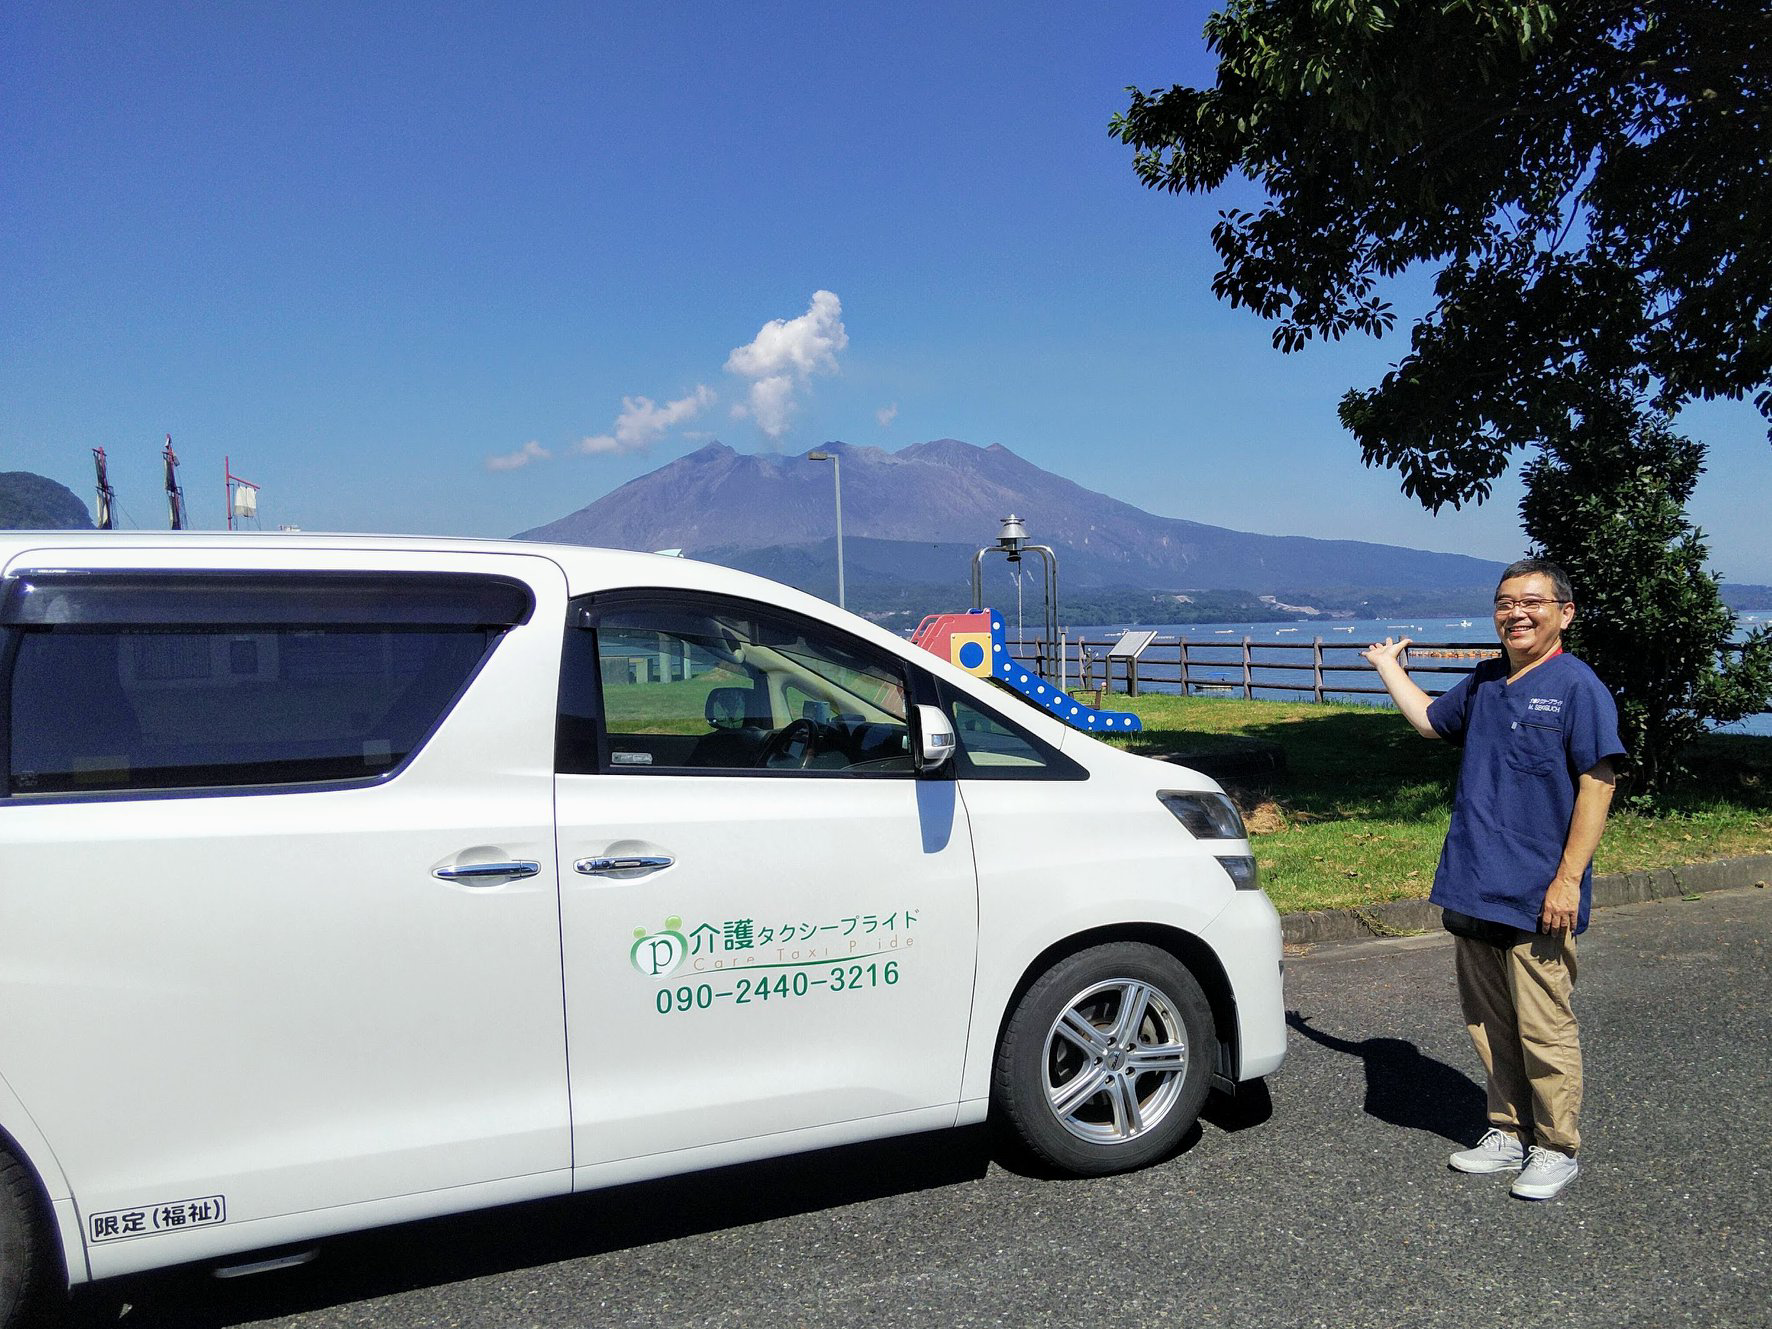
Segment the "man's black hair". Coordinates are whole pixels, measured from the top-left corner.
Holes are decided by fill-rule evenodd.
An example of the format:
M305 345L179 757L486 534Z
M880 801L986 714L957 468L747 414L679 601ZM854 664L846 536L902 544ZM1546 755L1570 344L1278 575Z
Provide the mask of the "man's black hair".
M1500 584L1515 578L1533 575L1544 575L1552 581L1556 599L1566 603L1573 602L1573 591L1568 576L1559 565L1547 559L1537 558L1524 558L1509 564L1503 571L1498 581L1498 591Z

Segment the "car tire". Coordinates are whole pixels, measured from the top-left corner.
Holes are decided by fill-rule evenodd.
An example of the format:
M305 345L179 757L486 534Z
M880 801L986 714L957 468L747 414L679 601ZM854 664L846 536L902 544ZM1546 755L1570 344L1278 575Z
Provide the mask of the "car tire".
M1148 943L1123 942L1098 945L1058 961L1029 987L1006 1025L998 1050L994 1076L995 1105L1021 1142L1042 1162L1073 1175L1106 1175L1140 1168L1172 1152L1195 1122L1209 1088L1217 1037L1210 1007L1194 976L1174 955Z
M0 1329L20 1329L27 1324L38 1322L30 1317L42 1313L47 1291L48 1246L36 1190L28 1170L4 1148L0 1148Z

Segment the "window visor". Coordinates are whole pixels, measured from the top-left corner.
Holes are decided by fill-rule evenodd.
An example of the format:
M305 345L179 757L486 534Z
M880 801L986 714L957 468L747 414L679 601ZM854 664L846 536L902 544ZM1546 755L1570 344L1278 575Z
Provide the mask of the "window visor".
M163 628L169 625L296 628L353 626L506 628L527 622L534 608L533 594L522 581L496 575L416 572L269 572L47 570L23 572L5 582L0 602L0 627L64 627Z

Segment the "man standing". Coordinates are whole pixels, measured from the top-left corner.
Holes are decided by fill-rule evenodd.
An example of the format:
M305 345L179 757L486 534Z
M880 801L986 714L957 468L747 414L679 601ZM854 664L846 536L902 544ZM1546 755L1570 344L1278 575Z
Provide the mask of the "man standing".
M1403 715L1425 737L1447 739L1464 747L1452 816L1431 896L1453 933L1460 998L1468 1030L1486 1070L1489 1129L1475 1147L1452 1154L1451 1167L1466 1173L1519 1172L1511 1194L1526 1199L1551 1199L1576 1175L1582 1086L1581 1056L1571 998L1577 968L1575 937L1587 927L1591 898L1591 865L1615 788L1612 759L1623 755L1613 698L1588 665L1562 651L1561 636L1576 612L1565 572L1547 560L1527 559L1507 566L1495 593L1494 622L1505 658L1483 662L1447 693L1434 699L1411 681L1399 658L1409 638L1373 645L1365 652Z

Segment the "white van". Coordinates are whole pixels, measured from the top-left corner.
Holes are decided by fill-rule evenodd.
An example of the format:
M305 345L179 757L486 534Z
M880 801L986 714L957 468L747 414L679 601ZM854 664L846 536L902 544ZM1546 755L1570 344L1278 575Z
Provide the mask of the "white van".
M1115 750L854 616L776 583L683 559L561 546L388 537L0 532L0 1327L57 1287L193 1260L226 1265L331 1234L982 1119L993 1110L1047 1163L1079 1174L1119 1172L1172 1152L1208 1093L1273 1072L1284 1054L1280 929L1235 810L1210 778Z

